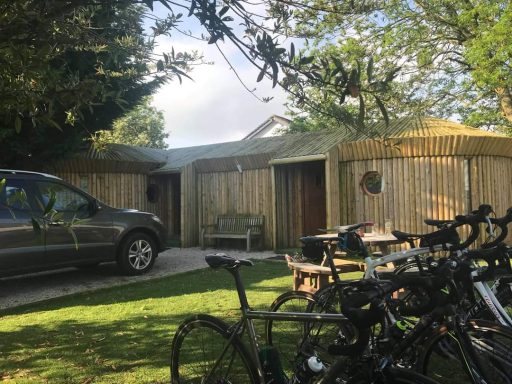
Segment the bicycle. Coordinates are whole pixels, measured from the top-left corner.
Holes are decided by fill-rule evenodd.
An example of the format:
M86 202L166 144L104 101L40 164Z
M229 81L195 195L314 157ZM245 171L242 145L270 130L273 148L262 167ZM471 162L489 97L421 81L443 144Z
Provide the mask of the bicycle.
M311 358L316 359L314 351L308 351L301 362L294 371L293 376L289 378L281 371L275 349L260 347L253 321L257 319L264 320L309 322L313 321L323 323L349 321L337 314L287 313L278 313L267 311L255 311L250 309L245 290L239 271L242 266L251 266L252 262L248 260L237 260L224 254L206 255L206 261L211 268L224 268L232 274L241 306L241 319L231 326L219 319L206 314L196 315L187 319L180 325L173 338L170 367L172 384L194 383L211 384L297 384L320 383L331 384L335 381L325 381L324 377L335 377L341 374L339 365L332 365L325 369L319 368L320 364L317 360L316 369L309 364ZM388 364L382 364L373 367L378 383L417 384L436 384L433 380L415 372L396 368ZM359 352L359 345L348 351L344 351L348 355L355 356ZM248 333L249 349L247 349L241 339L244 333ZM373 312L368 317L370 322L376 318ZM364 339L361 334L358 340L364 344ZM358 383L357 378L350 382Z
M413 258L436 251L441 251L445 249L448 242L459 242L458 235L454 239L454 234L450 233L441 238L436 235L435 239L439 244L430 241L427 246L393 253L386 256L373 259L357 234L358 229L369 223L359 223L343 227L338 234L302 237L303 247L303 254L308 260L317 261L325 258L330 268L334 282L322 288L314 294L298 291L289 291L279 296L271 305L270 311L279 312L320 312L339 313L339 307L337 308L340 298L340 287L346 286L351 281L342 280L339 275L334 263L335 253L339 248L352 252L360 252L366 266L363 279L377 278L377 267L385 266L389 263ZM311 330L305 330L303 326L297 325L293 333L287 328L285 333L275 327L281 327L282 323L275 324L271 319L266 324L266 339L268 344L277 346L280 350L280 344L290 345L297 340L297 350L301 349L301 344ZM330 358L325 346L328 341L337 340L342 344L345 338L350 335L350 330L345 329L340 332L334 323L315 328L315 340L319 354L326 360ZM294 364L296 357L296 351L286 350L281 352L284 357L283 363L287 369ZM472 243L478 235L476 227L473 236L467 240ZM394 319L389 319L389 323L394 323Z
M472 321L464 324L464 319L458 317L458 313L449 314L457 321L452 321L451 328L457 330L459 340L462 337L468 339L467 335L477 344L483 340L486 347L493 347L503 345L503 342L498 343L499 339L504 340L508 344L507 348L510 348L512 336L510 330L480 321ZM336 273L332 271L336 282L324 290L323 294L330 297L323 297L321 292L317 295L308 298L307 311L313 312L317 307L319 311L337 312L336 303L341 297L341 295L334 299L332 295L336 295L340 291L340 287L347 286L347 282L336 281ZM425 372L427 368L433 366L427 362L432 358L431 350L437 345L431 342L426 349L428 353L424 353L419 359L421 368ZM302 295L301 293L282 295L283 301L276 300L273 310L279 310L281 306L285 305L288 300L295 300ZM469 240L457 248L464 248L466 244L473 241L478 235L477 223L481 218L476 217L472 219L472 226L473 230ZM433 331L434 339L438 341L447 335L447 327L438 327ZM322 327L316 327L315 332L316 341L324 344L326 343L319 335L323 336L328 333L322 324ZM347 331L341 330L330 331L331 335L331 340L344 340L341 336ZM309 338L315 327L311 326L298 331L303 334L304 339ZM272 323L267 324L267 338L270 344L275 344L272 342L273 336ZM346 234L340 234L340 237L347 236L352 230L354 233L358 225L348 228ZM447 239L438 232L435 236L431 235L430 238L437 238L437 243L441 239ZM389 317L389 324L397 324L396 318L392 313ZM364 251L364 245L359 242L355 241L356 247ZM403 258L410 255L410 251L401 252ZM402 355L405 350L401 350L396 356ZM490 357L501 356L504 354L494 354ZM494 337L497 341L492 344L490 342ZM349 241L345 238L342 243L347 244ZM422 252L425 250L417 249L413 252ZM386 257L381 262L386 262L390 259ZM510 369L510 359L507 359L508 366ZM483 333L487 334L483 338L479 336ZM473 378L475 382L480 382L478 378ZM308 241L314 241L314 238L310 237ZM329 252L329 257L332 258L332 252ZM430 251L436 247L431 245ZM419 360L416 355L413 360ZM449 249L446 245L441 248ZM509 382L507 377L504 382ZM323 337L323 339L329 339L329 337ZM478 254L472 256L480 257ZM318 331L322 328L322 332Z
M505 326L512 326L512 279L510 265L503 262L510 258L512 250L502 242L508 235L508 225L512 220L512 208L509 208L503 218L490 218L487 231L494 240L490 241L486 240L480 249L465 252L471 261L477 259L479 254L487 265L483 267L472 261L470 265L472 281L471 285L479 296L478 300L471 294L472 302L466 310L468 319L481 318L489 320L494 320ZM405 263L395 269L396 274L414 271L421 273L426 264L425 260L416 259ZM441 229L446 229L455 224L457 220L424 220L427 224L436 226ZM418 236L397 231L392 232L396 237L409 243L414 248L413 240ZM501 265L496 266L491 263L497 253L502 261ZM499 236L494 236L491 224L500 227ZM498 277L490 287L489 282L494 275Z

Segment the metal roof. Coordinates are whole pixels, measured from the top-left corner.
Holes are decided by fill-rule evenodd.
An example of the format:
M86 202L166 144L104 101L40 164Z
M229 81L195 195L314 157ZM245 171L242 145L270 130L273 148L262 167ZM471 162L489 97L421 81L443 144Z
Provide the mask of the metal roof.
M374 136L380 138L419 137L459 136L498 137L507 137L497 133L486 131L451 121L432 117L407 117L398 119L392 120L387 127L384 122L375 123L369 127ZM346 138L351 141L359 141L373 137L367 136L359 133Z
M167 150L168 158L166 164L162 167L155 171L155 173L165 173L178 171L184 166L197 160L204 159L219 159L229 157L269 154L272 156L291 139L286 136L275 136L277 137L261 138L247 140L189 147L172 149Z
M168 154L167 150L121 144L107 144L104 149L96 149L95 147L91 146L84 157L91 159L112 160L125 161L146 162L165 163L167 162Z
M168 173L179 172L186 165L201 159L204 168L208 160L226 161L225 159L238 157L247 159L253 157L266 158L276 160L298 157L324 154L338 144L383 138L406 138L454 136L505 137L507 136L485 131L449 121L435 118L402 118L394 120L387 126L382 122L368 126L366 130L343 129L327 132L321 131L253 139L165 150L119 144L109 144L106 151L89 151L87 158L106 159L124 161L151 162L158 166L152 173Z

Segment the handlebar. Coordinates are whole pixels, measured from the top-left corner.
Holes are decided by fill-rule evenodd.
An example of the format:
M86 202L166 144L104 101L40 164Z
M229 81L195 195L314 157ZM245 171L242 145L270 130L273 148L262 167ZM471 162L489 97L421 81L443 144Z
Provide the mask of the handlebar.
M491 248L496 246L502 242L506 238L508 234L508 225L512 220L512 207L508 208L504 217L498 218L490 218L490 223L499 227L500 229L500 234L492 241L482 245L482 248Z
M467 215L457 215L455 219L457 223L454 227L464 225L469 225L471 229L470 235L468 237L464 242L458 245L453 247L452 250L458 250L467 248L471 244L477 240L480 234L479 223L490 223L489 215L493 212L492 207L488 204L481 204L477 210L473 211Z

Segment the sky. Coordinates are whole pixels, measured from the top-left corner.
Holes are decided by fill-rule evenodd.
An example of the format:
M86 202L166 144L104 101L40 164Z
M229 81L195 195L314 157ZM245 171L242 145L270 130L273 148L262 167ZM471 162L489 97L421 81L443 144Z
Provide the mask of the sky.
M249 89L256 88L256 94L260 97L274 97L270 102L264 103L258 100L245 89L214 46L176 34L175 36L158 39L157 52L170 52L173 46L175 52L197 50L203 53L205 60L214 62L214 64L196 67L190 74L194 81L184 78L182 84L177 80L162 86L153 99L153 105L164 113L166 131L170 134L166 142L170 148L175 148L240 140L274 114L285 116L285 109L286 96L283 90L277 87L272 89L271 81L265 79L257 84L258 70L236 52L234 48L227 45L224 48ZM163 16L165 9L155 3L155 14ZM191 28L199 25L192 18L188 24Z

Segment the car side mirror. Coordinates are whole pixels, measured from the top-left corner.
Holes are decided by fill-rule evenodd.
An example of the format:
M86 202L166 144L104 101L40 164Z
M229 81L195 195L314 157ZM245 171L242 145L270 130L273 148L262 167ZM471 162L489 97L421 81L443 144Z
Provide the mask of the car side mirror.
M99 201L95 199L94 199L92 203L92 210L93 214L97 212L102 210L102 207Z

